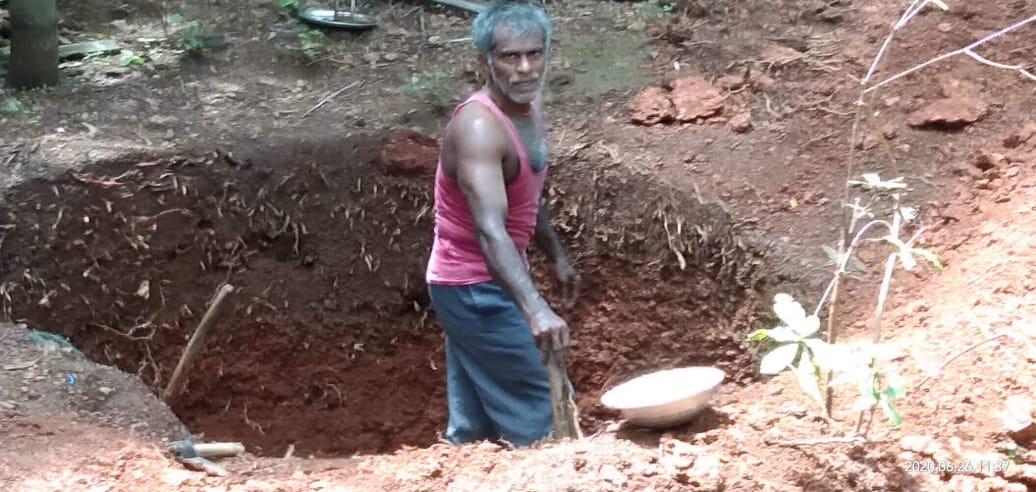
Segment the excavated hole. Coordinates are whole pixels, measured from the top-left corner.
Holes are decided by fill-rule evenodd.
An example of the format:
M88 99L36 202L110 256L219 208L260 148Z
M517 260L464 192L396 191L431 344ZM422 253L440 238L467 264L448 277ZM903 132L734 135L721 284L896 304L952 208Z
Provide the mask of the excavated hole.
M293 444L297 456L389 452L404 445L424 446L435 442L445 423L445 386L441 332L427 306L421 278L431 236L431 180L388 176L376 161L382 135L258 150L229 157L217 153L103 163L48 180L28 182L8 192L3 206L2 297L5 316L38 329L62 333L94 360L137 374L159 394L218 286L227 281L237 287L191 372L183 391L169 404L189 428L209 440L242 440L257 455L281 455ZM657 186L616 166L589 181L591 163L602 159L586 155L561 161L549 195L555 203L556 220L584 278L583 294L576 311L563 313L573 326L575 341L571 370L587 430L594 431L613 415L596 404L604 389L647 370L695 364L715 364L728 372L728 382L751 378L751 358L741 342L757 313L761 257L733 233L715 207L661 202ZM541 257L533 255L539 285L552 285ZM681 271L674 251L679 251L688 267Z

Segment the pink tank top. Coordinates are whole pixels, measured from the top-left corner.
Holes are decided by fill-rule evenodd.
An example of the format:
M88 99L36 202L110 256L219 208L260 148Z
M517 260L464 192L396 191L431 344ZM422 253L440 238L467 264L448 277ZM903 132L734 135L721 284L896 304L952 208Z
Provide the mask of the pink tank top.
M473 220L466 201L457 182L442 172L442 150L435 175L434 193L435 211L434 241L426 272L426 283L442 285L469 285L492 280L477 238ZM466 104L475 101L487 106L506 129L519 161L519 174L506 188L508 206L506 228L524 262L528 266L527 247L534 233L539 202L548 165L537 174L529 163L526 149L515 126L484 91L478 91L453 111L454 116Z

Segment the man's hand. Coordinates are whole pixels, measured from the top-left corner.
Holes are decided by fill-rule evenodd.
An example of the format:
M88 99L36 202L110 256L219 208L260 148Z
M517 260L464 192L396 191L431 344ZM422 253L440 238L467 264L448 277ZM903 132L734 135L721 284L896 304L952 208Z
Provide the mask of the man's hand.
M555 271L557 279L561 287L564 305L566 309L570 309L574 306L579 294L580 282L581 280L579 275L571 264L567 259L561 259L555 263Z
M544 306L532 314L528 321L534 338L544 356L549 351L560 354L564 354L570 346L569 328L566 322L561 318L548 306Z

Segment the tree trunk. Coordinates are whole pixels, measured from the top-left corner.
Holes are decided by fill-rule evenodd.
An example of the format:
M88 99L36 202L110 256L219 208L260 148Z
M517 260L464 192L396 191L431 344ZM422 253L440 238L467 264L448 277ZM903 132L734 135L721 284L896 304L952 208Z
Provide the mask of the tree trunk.
M25 89L57 85L59 81L58 56L58 29L57 0L10 0L9 8L11 17L11 53L9 61L9 82L14 88Z

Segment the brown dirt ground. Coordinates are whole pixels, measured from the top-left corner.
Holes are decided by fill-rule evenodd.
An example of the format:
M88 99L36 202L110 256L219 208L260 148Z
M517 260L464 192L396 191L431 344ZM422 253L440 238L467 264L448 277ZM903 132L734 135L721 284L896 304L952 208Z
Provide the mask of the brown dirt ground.
M437 443L445 419L441 337L423 292L421 274L430 237L430 179L399 174L379 157L390 131L406 127L435 138L445 121L441 107L398 93L412 73L440 70L456 82L446 108L478 82L469 48L434 42L466 36L468 15L452 9L396 3L374 5L382 26L366 33L327 32L333 49L312 62L277 46L295 41L296 22L266 2L168 2L168 11L228 34L230 45L194 58L166 48L149 52L139 39L164 35L158 2L135 0L115 9L101 1L65 6L64 34L76 39L97 31L115 37L151 59L141 66L119 67L118 56L68 63L66 83L45 93L2 94L3 231L0 260L4 315L33 329L62 333L91 359L132 376L26 341L24 327L2 328L0 484L15 490L1035 490L1036 459L1024 441L1005 472L952 474L908 473L904 463L921 458L1000 462L1007 459L999 413L1011 396L1034 394L1036 286L1032 281L1036 169L1033 82L962 57L948 60L880 90L862 121L856 143L850 137L859 80L902 6L899 2L742 2L727 8L680 2L677 14L648 15L641 4L576 1L548 4L558 30L549 94L555 169L550 186L556 220L586 282L580 305L567 313L577 340L571 368L588 439L519 450L484 444L456 448ZM787 373L763 382L755 374L756 348L741 341L747 332L770 323L769 300L779 290L816 303L831 267L820 246L836 244L848 150L854 147L857 170L907 177L927 246L942 256L946 270L896 271L881 340L899 351L891 362L909 381L901 428L889 429L878 415L868 442L788 446L786 441L845 435L857 422L843 393L831 421L814 408ZM693 364L718 365L729 375L711 409L693 422L664 434L629 429L597 402L604 390L645 370ZM898 35L879 78L963 45L1036 10L1032 0L1001 7L985 0L925 11ZM628 105L645 85L663 86L690 74L729 87L720 114L697 123L631 125ZM223 281L239 287L182 392L166 406L151 395L163 388L190 333ZM230 477L212 477L186 470L162 452L162 441L187 436L178 419L203 440L242 440L250 453L225 461ZM883 251L869 245L858 253L870 271L846 284L837 318L846 338L869 339ZM910 126L911 115L944 97L986 108L978 121L953 129ZM1032 67L1032 26L980 51L990 59ZM621 59L592 49L628 35L642 62L631 70L614 67ZM931 370L972 343L1002 333L1010 334L975 347L918 387ZM729 82L748 68L773 82L735 88ZM350 88L303 118L321 97ZM540 257L535 257L537 281L550 285Z

